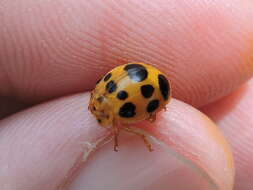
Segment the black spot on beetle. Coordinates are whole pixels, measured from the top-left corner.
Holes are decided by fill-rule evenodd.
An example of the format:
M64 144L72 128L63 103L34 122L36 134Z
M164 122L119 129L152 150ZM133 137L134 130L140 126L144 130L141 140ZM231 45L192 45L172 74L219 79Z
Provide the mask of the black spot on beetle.
M121 100L125 100L128 96L128 93L126 91L122 90L118 92L117 97L117 98Z
M121 117L130 118L135 116L136 114L135 109L136 111L136 106L132 103L130 102L125 103L123 106L120 107L119 114Z
M150 98L153 94L154 90L154 87L151 85L145 85L141 86L141 91L142 95L146 98Z
M149 113L155 111L159 106L159 100L156 99L151 101L148 103L147 109L147 113L148 111Z
M131 77L129 78L137 82L140 82L144 80L148 77L148 73L147 69L143 66L139 64L129 64L124 67L124 70L128 72L128 76Z
M104 78L105 83L107 81L111 78L112 74L110 73L108 73Z
M101 123L103 121L101 119L97 119L98 123Z
M111 93L115 92L117 88L117 84L112 80L106 84L106 90L110 93Z
M165 76L161 74L158 75L159 86L161 93L165 101L166 100L168 99L170 89L169 88L169 83Z

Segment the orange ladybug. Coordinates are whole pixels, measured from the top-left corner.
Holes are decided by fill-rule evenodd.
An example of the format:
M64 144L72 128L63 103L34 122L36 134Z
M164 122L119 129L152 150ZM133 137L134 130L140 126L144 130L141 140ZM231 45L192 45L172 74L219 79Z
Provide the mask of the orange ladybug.
M171 99L171 85L165 74L164 74L156 68L150 65L142 63L130 63L122 65L116 67L109 72L100 80L97 83L94 90L92 91L88 108L96 118L99 124L103 127L112 127L114 134L114 150L118 151L118 135L121 129L138 135L142 137L149 150L152 151L152 148L145 135L141 132L135 130L129 126L142 120L155 121L156 113L162 110Z

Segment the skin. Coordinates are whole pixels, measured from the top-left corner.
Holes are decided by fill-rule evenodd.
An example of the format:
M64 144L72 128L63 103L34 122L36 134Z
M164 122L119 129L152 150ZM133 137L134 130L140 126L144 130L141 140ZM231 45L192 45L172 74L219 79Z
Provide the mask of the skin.
M253 82L246 83L253 75L253 3L249 0L226 0L204 1L200 0L180 1L150 0L134 1L92 1L92 3L79 0L34 1L30 0L24 1L13 0L0 3L0 67L0 115L2 119L0 123L0 187L7 190L58 189L102 189L107 186L113 189L166 189L170 188L185 189L232 189L234 183L236 190L249 190L253 188L252 169L253 154L250 147L252 136L252 106ZM155 152L149 153L141 140L126 133L119 137L119 152L115 153L111 141L98 149L93 149L94 145L101 144L101 139L109 135L109 131L101 128L87 109L89 98L89 94L98 78L117 65L131 61L144 62L157 66L171 78L174 99L168 106L167 111L161 113L157 118L157 122L151 125L145 122L136 125L155 137L152 141Z

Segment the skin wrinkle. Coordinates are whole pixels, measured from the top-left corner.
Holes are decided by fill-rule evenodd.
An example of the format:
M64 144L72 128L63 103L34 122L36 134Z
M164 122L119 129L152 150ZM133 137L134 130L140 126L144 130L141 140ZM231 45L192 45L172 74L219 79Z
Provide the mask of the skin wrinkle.
M108 60L109 61L113 61L114 63L114 59L111 59L112 58L116 56L119 57L119 54L118 54L114 52L115 53L106 52L106 54L104 54L105 50L101 51L101 56L103 57L104 61ZM98 29L97 31L96 31L99 35L98 37L93 34L94 32L95 31L88 33L87 31L85 34L92 37L93 38L97 40L101 43L102 42L104 41L101 39L107 39L104 37L108 35L104 34L104 35L99 34L100 33ZM107 40L107 44L111 46L108 47L113 47L116 45L110 44L110 42L114 42L116 39L108 41ZM117 45L115 46L121 45L119 44L123 44L120 37L119 39L118 37L117 41ZM100 27L102 28L106 28L106 25L103 25L103 22L102 22L98 24L104 27ZM102 43L102 47L101 45L100 49L105 49L104 45L107 45L104 43ZM107 54L109 54L110 55L110 60L106 59L108 58ZM110 24L106 24L112 26L113 26L113 23L108 23ZM113 31L111 31L107 34L109 34L113 33ZM93 30L96 30L96 28L93 28ZM108 30L112 29L110 28L106 29ZM103 31L103 29L100 30ZM105 21L107 20L102 20ZM95 45L94 43L93 46ZM115 36L114 34L113 36ZM123 58L122 56L121 58Z
M68 189L68 188L78 175L80 174L81 170L85 168L85 164L96 150L100 148L103 148L103 146L113 140L112 138L112 134L108 133L107 132L107 137L105 134L104 136L99 138L94 142L84 142L82 143L84 147L84 151L80 153L73 165L69 170L66 176L62 182L59 185L57 189L62 190Z
M19 181L31 173L33 174L30 178L38 178L39 175L42 181L35 185L40 185L44 180L48 181L47 186L42 188L52 188L67 183L65 180L70 176L82 171L75 171L78 169L80 160L84 150L80 143L84 141L91 142L89 143L95 142L104 135L103 128L99 127L95 120L86 109L82 109L87 106L89 98L88 94L67 97L37 106L14 116L1 122L2 127L5 124L9 128L2 128L1 132L2 136L0 145L4 143L7 139L3 133L11 134L12 140L12 166L13 168L9 170L12 175L9 180L14 178L25 187L25 181ZM31 161L25 161L26 154L19 158L15 155L21 150L25 153L29 151ZM43 169L41 165L36 164L36 167L30 168L26 166L31 163L40 163L45 162L45 168ZM26 168L26 173L21 174L22 168L18 170L14 168L20 165L19 162L22 162L22 167ZM183 114L177 106L168 110L173 111L178 109L179 114ZM29 188L34 189L34 184L32 179ZM186 109L182 108L181 109L186 111L185 117L191 108ZM122 152L125 143L121 141ZM47 176L45 169L51 174ZM108 151L113 151L110 145ZM19 123L19 126L15 125L15 121ZM14 136L19 134L18 139ZM89 157L92 159L96 159L96 157ZM35 153L40 149L40 153ZM5 142L8 146L11 144ZM19 150L15 150L18 146ZM145 148L142 143L142 148ZM203 158L199 157L200 161ZM179 125L185 125L183 123Z
M110 48L114 45L109 43L112 41L113 42L121 38L110 40L108 34L113 34L117 33L120 37L123 33L128 38L123 41L128 43L125 46L124 43L117 43L117 45L121 50L120 52L124 54L126 50L132 54L130 55L136 55L134 54L141 56L145 54L140 55L142 54L140 53L145 50L145 51L150 49L148 48L144 48L147 47L143 44L144 45L142 49L137 49L135 48L139 46L138 45L135 41L131 39L129 35L133 32L137 32L128 26L124 25L124 22L119 20L109 11L105 11L107 12L103 14L107 14L106 18L114 18L114 20L111 19L107 21L109 26L114 26L115 30L111 31L110 32L110 28L108 28L109 32L106 32L106 30L102 30L102 31L99 37L100 37L102 44L102 48L100 49L103 49L102 54L105 59L108 57L107 54L108 51L104 51L107 49L113 50L114 54L118 55L119 57L119 53L115 52L116 48L112 49ZM152 57L153 52L152 51L148 51L145 55L147 57L143 59L146 60L150 60L148 59ZM130 61L136 61L136 59L126 58L122 59L126 61L123 63ZM147 41L149 39L142 35L143 38L145 38L144 41L142 39L138 39L138 40L142 40L144 43L146 39ZM133 45L129 46L128 47L130 40ZM128 28L128 31L125 31L124 28ZM118 27L122 25L126 27ZM114 35L112 36L116 36L118 35ZM107 15L110 14L110 16Z
M151 47L155 45L156 49L151 50L147 52L146 53L146 55L152 54L154 52L155 56L157 54L161 54L157 59L156 61L159 62L172 62L173 60L174 59L168 57L172 55L170 53L169 55L166 51L162 51L166 49L166 43L160 39L154 32L150 31L150 29L146 27L141 31L144 32L148 33L148 37L145 37L145 35L141 35L141 33L137 33L138 31L131 27L131 29L129 26L129 30L132 32L134 32L143 37L144 38L139 40L142 40L143 44L145 44L145 42L149 42L149 46L143 46L143 49L140 50L145 51L149 50L151 45ZM155 19L155 22L150 22L150 20L145 20L145 16L148 15L151 19L154 18L149 12L144 9L142 9L142 6L134 5L133 3L133 7L138 7L138 9L143 11L143 14L138 15L138 18L140 19L136 19L136 15L131 17L131 22L133 22L133 25L139 25L138 20L141 20L142 23L144 23L151 28L160 28L156 26L155 26L157 21L159 23L160 20L159 19ZM125 6L130 13L133 13L128 16L134 15L134 12L130 12L134 9L132 7L128 7L132 4L127 4L127 3L123 5L124 8ZM123 11L118 11L118 14L120 14L120 16L124 16L121 14L120 13L124 11L122 10ZM110 6L111 9L115 11L116 11L113 6ZM117 5L117 8L120 9L120 7L121 6ZM150 41L150 39L155 39L155 41ZM136 45L131 48L133 48L137 47ZM154 50L160 50L161 52L156 51ZM111 11L108 11L108 13L111 13ZM124 24L123 20L121 23ZM130 40L131 40L131 38L127 39ZM163 58L166 58L164 61ZM159 42L161 43L157 43L157 41ZM170 67L170 65L167 66Z
M199 172L199 175L206 179L211 187L218 190L220 188L215 183L212 178L208 175L208 173L203 172L203 170L199 166L194 164L191 160L188 160L183 157L175 151L175 153L173 149L171 149L164 143L150 134L146 132L144 132L148 137L150 141L152 138L152 143L158 144L163 147L167 147L165 148L168 149L168 153L171 155L176 157L183 162L189 166L197 172ZM88 161L87 160L83 160L83 158L82 154L81 154L72 168L66 178L66 181L61 184L57 189L62 190L67 189L68 187L74 179L75 176L76 178L80 171L80 169L85 167L84 162ZM113 140L111 138L110 141L105 141L107 138L108 137L104 138L98 139L96 143L94 144L98 144L98 147L91 147L94 149L86 156L90 157L97 149L102 148L103 148L104 144L103 142L107 143L111 143L109 142Z
M134 57L136 60L140 59L149 61L168 71L172 79L175 84L173 88L173 94L187 101L188 103L197 102L197 106L208 103L208 102L203 100L204 96L208 101L219 98L233 90L239 85L247 79L243 76L251 77L253 68L252 65L252 54L253 48L251 49L252 40L238 46L234 43L226 43L227 47L225 48L224 44L217 42L221 40L217 36L213 35L216 31L211 31L212 33L213 45L221 46L224 47L224 51L213 51L213 55L211 51L205 52L212 57L223 56L222 53L225 52L230 52L230 48L234 48L233 52L233 53L229 54L226 59L229 61L225 62L222 60L216 60L215 62L217 67L204 67L202 72L199 68L200 64L192 65L196 67L193 67L188 70L193 70L204 73L205 71L209 71L205 73L207 77L195 76L193 72L187 74L188 78L184 77L187 72L183 74L182 70L185 66L189 66L192 62L195 62L194 56L196 56L195 50L190 46L186 47L182 46L182 44L192 44L192 42L184 39L182 41L175 45L173 41L168 45L175 47L180 50L179 46L180 48L186 48L178 52L192 51L183 59L175 59L173 64L167 62L167 60L162 55L166 53L165 49L160 50L152 44L150 45L148 44L154 42L153 38L146 33L146 38L136 39L135 38L136 35L141 35L141 29L146 30L150 32L156 34L152 30L152 26L156 26L157 31L161 32L160 36L157 36L157 40L163 37L163 28L159 29L159 22L155 23L151 26L147 26L149 22L151 25L154 19L155 21L155 16L146 21L148 22L142 21L146 23L139 22L140 27L138 29L138 33L130 33L130 37L127 38L125 34L124 28L120 30L123 34L119 34L114 36L114 30L118 31L116 29L108 28L104 36L106 42L102 48L108 49L104 52L97 55L94 53L99 49L93 48L101 41L94 39L98 36L92 33L93 37L86 38L87 33L91 33L95 31L96 23L92 30L90 26L90 28L86 30L86 27L82 32L82 23L77 16L75 12L76 9L73 9L73 13L71 15L71 10L66 11L66 17L61 19L62 23L57 25L57 29L59 25L64 29L60 30L54 30L52 26L47 24L53 24L45 21L43 24L40 23L39 31L31 30L32 33L36 33L33 38L41 37L40 33L42 29L46 31L42 37L46 39L52 46L48 49L43 47L42 49L38 43L33 44L33 40L30 41L30 44L35 47L36 51L40 51L42 56L45 54L45 50L47 49L50 54L51 52L51 58L47 55L41 59L42 63L51 63L45 66L43 76L42 78L39 72L37 76L36 71L31 80L25 84L26 88L36 88L36 93L30 89L30 94L24 94L20 95L27 99L30 101L34 102L33 98L37 98L43 100L47 99L49 95L51 97L56 97L65 93L72 93L79 90L89 89L93 87L93 84L89 83L86 84L86 80L89 79L90 81L94 80L95 82L97 76L101 75L97 72L103 73L109 68L113 67L117 63L116 58L119 57L123 57L124 59L129 57L134 60ZM236 17L235 19L237 23L237 30L235 30L233 25L229 30L229 34L237 32L237 33L242 36L238 38L234 38L239 44L245 40L245 36L250 35L246 32L242 34L238 33L237 31L243 30L248 31L250 30L250 24L246 25L244 21L240 23L238 22L241 17ZM142 17L142 11L137 10L140 8L138 4L142 4L134 1L132 5L130 0L129 6L132 9L128 12L132 11L130 16L134 19L134 15L136 14L136 9L140 16L135 18L145 19L145 17ZM69 21L76 20L80 21L80 31L71 33L71 27L67 29ZM17 51L13 47L12 51L8 51L8 55L10 55L10 59L14 64L12 65L13 69L10 66L11 70L16 69L15 65L19 66L18 62L20 58L16 58L14 51ZM215 1L212 1L210 6L209 2L206 1L200 5L204 8L211 7L215 5L218 7ZM222 73L217 78L217 72L216 68L224 63L224 68L222 69L227 71L227 74L223 71L219 73ZM185 29L189 31L189 36L193 36L189 38L194 38L194 33L191 28L187 28L188 25L184 25L181 30ZM95 69L98 65L101 66L100 71L96 71L96 77L91 78L91 74L83 72L78 72L82 69L90 73L95 76ZM200 55L200 59L207 64L210 62L208 57L203 58L204 50ZM240 10L240 6L235 10L234 1L231 1L232 6L228 7L233 12L239 12L236 10ZM187 9L184 16L190 23L192 22L190 17L191 15ZM64 13L65 7L68 8L67 3L63 4L65 5L58 9L60 15ZM176 33L179 31L174 29L173 23L170 23L171 30L168 31L168 33ZM150 12L155 9L152 7L144 5L140 7L145 11L147 7ZM222 17L226 15L227 7L219 10ZM27 49L31 49L30 45L26 44L27 48L23 54L27 57L29 55L29 51ZM35 28L38 27L39 19L38 21L35 16L34 20L34 24ZM116 2L119 6L113 6L113 11L117 11L120 7L120 3ZM43 5L40 12L44 14L44 18L50 14L47 15L47 12L43 10ZM124 23L124 19L120 20L115 22L114 26L115 25ZM53 96L47 93L56 89L58 89ZM6 45L6 47L11 48L12 42L16 41L16 37L13 41ZM71 89L67 89L69 85L76 87L70 92ZM228 84L225 90L221 81ZM208 47L212 45L211 41L207 39ZM168 55L169 54L176 54L176 51L169 51ZM90 10L98 4L94 3L96 4L91 4ZM200 50L207 47L202 44L204 46L198 46ZM203 41L201 35L195 36L195 38L197 37ZM50 28L48 29L43 29L44 24ZM190 9L195 7L193 6L189 6L191 2L187 3ZM51 9L52 12L55 8L49 8L49 3L48 5L47 10ZM231 67L225 67L225 63L226 64L231 64ZM152 16L152 11L151 14L145 14L146 17ZM30 60L36 61L36 55ZM54 35L56 33L61 33L63 36ZM19 13L18 7L13 11ZM53 51L52 52L50 48L55 48L55 50L57 53ZM7 61L4 62L9 62L7 57L2 59ZM212 46L213 49L219 49L219 47ZM120 53L123 48L127 52ZM35 77L39 77L36 79L37 83L33 82ZM28 31L29 27L21 29ZM246 23L249 19L244 16ZM138 47L138 43L144 46L142 47ZM101 29L105 26L100 23ZM207 83L211 80L215 81L212 83ZM55 2L54 7L57 3L65 1L58 1L60 2ZM39 5L33 2L32 4L36 6ZM0 49L5 49L5 46L1 47L1 45ZM238 56L238 59L235 59L234 55ZM98 8L96 14L100 13ZM114 21L106 20L109 23ZM23 86L19 87L24 91ZM206 26L206 24L204 23L200 25ZM54 45L54 41L57 41L56 45ZM162 47L166 47L165 42ZM236 62L242 64L235 65ZM189 79L194 79L194 81L189 81ZM126 14L125 18L128 19L127 14ZM46 30L51 30L51 33L50 33ZM196 77L192 78L190 74ZM109 7L107 11L108 11L112 8ZM147 37L148 41L144 42ZM92 47L88 47L92 45L91 44L95 45ZM23 65L20 64L21 70ZM30 10L32 14L32 6ZM184 11L183 7L180 11ZM84 13L81 17L85 17ZM181 16L178 20L182 20ZM123 40L119 39L123 36ZM165 60L166 62L161 64L160 62L164 62ZM208 69L212 70L212 74ZM48 3L44 2L45 6ZM161 18L159 21L164 21ZM163 22L161 22L161 25L164 25ZM56 36L52 38L51 34L52 35ZM22 57L22 54L17 55ZM84 7L86 5L82 2ZM13 16L12 20L16 18ZM105 55L106 60L103 59ZM48 84L55 84L49 86ZM233 84L230 83L234 80ZM5 3L9 3L7 0ZM176 19L174 23L177 23ZM51 38L53 39L49 39L49 35ZM111 46L117 46L112 48ZM77 48L77 51L73 50ZM74 75L79 77L73 77ZM42 5L42 0L40 5ZM14 1L13 5L16 3ZM170 8L168 12L170 13ZM201 16L199 12L197 13ZM90 43L85 43L89 41ZM230 58L232 62L230 63ZM64 64L67 62L69 64ZM170 67L172 69L167 69ZM223 0L220 2L223 3ZM68 7L71 9L71 6ZM159 46L159 43L156 44ZM83 49L80 48L83 46ZM36 70L36 67L33 68ZM64 76L64 79L61 77ZM207 12L211 10L207 10ZM26 23L22 23L25 25ZM224 27L223 25L220 27ZM12 32L10 29L10 33ZM177 35L181 35L180 33ZM246 49L242 49L246 47ZM148 53L152 52L152 54ZM24 72L28 72L28 70ZM117 16L116 14L113 15ZM184 5L184 3L181 4ZM212 22L209 23L212 24ZM128 25L128 23L125 24ZM180 25L180 23L177 24ZM1 34L1 28L0 31ZM163 39L166 40L166 38ZM59 46L59 48L56 47ZM235 52L239 54L234 53ZM26 80L26 78L23 79Z
M197 61L192 57L197 55L192 46L192 38L196 40L200 38L210 44L206 34L202 31L206 23L205 21L210 19L219 20L218 26L224 30L225 25L220 21L228 19L232 24L230 34L234 35L233 30L234 26L225 7L219 8L215 2L209 6L202 4L200 10L198 2L194 2L192 7L184 8L185 2L179 7L172 3L162 8L153 4L144 3L140 8L140 3L132 2L125 5L129 7L129 11L123 13L122 17L115 18L118 14L122 12L118 2L109 2L105 5L95 1L90 4L81 4L84 10L90 11L92 7L98 6L98 11L95 12L97 21L105 16L102 20L92 25L87 18L76 19L76 13L84 14L77 5L69 6L65 1L61 1L60 6L55 11L59 14L50 14L54 8L47 3L42 5L40 1L37 9L38 13L30 20L34 22L31 36L40 37L39 32L44 29L44 39L51 39L51 43L56 42L57 45L51 45L51 48L58 46L56 49L58 53L52 51L50 57L46 55L40 64L45 65L44 72L40 72L37 79L39 83L33 84L29 83L25 85L27 89L36 88L21 95L23 98L28 97L29 101L39 101L58 96L61 94L71 93L86 90L93 87L84 80L92 75L86 75L82 72L88 72L98 64L102 66L103 70L114 66L117 58L121 57L125 60L129 59L147 61L166 69L175 86L174 96L194 105L198 106L212 100L210 99L212 92L207 89L206 93L202 93L202 89L207 88L203 81L209 77L200 78L196 77L191 80L182 72L187 63L195 62L194 68L198 68L200 61ZM93 42L94 39L99 39L95 33L95 38L87 38L87 33L91 33L95 31L100 32L98 35L105 40L100 47L102 51L99 55L88 53L90 50L94 52L93 48L85 44L85 41ZM214 89L213 92L218 92L218 94L214 94L214 99L224 95L233 89L239 84L234 83L232 87L222 91L216 88L224 88L220 83L214 82L209 89ZM168 9L169 15L165 15L165 19L155 22L156 18L152 16L162 14ZM79 80L66 70L76 69L77 76L85 76ZM193 26L195 17L200 19L196 21L198 31L201 27L201 31L197 36ZM33 12L28 11L19 18L23 20ZM207 27L213 34L217 31L212 24ZM174 41L176 35L180 35L185 36L176 43ZM187 19L180 25L175 25L175 22L183 18ZM206 45L199 40L196 42L204 49ZM87 23L86 28L76 24L80 22ZM101 21L110 22L113 27L109 27ZM105 63L107 58L111 63L106 66L101 63ZM44 78L49 79L50 86L48 86L46 80L39 80ZM186 80L188 84L188 88L182 88ZM111 20L107 20L108 13L113 16ZM210 71L205 67L204 71L208 76ZM53 77L55 70L58 70L57 78ZM44 52L44 45L37 50ZM37 4L29 2L30 8ZM215 82L224 78L214 78ZM204 61L203 53L199 59ZM68 16L62 15L63 9ZM49 20L45 19L46 15L50 15ZM139 18L143 22L138 22L135 18ZM136 38L136 34L140 34L141 38ZM230 72L229 67L235 67L232 65L227 68L227 72ZM62 79L63 75L66 78L64 83ZM175 9L169 10L173 4ZM51 26L56 26L56 32ZM228 36L229 41L234 36ZM88 62L94 62L86 67ZM184 35L186 30L189 36ZM18 23L11 28L19 26ZM101 41L96 40L95 45ZM221 56L217 51L216 56ZM39 14L45 15L39 18ZM160 31L160 35L154 35ZM210 35L210 38L214 38L214 35ZM215 11L216 17L212 16ZM163 57L167 52L166 59ZM192 13L193 9L198 10ZM64 30L57 30L58 27ZM28 30L27 27L21 30ZM141 26L136 28L136 24ZM128 44L121 45L122 42ZM78 48L78 52L73 50ZM106 60L102 60L104 55ZM124 21L128 18L129 22ZM155 26L156 31L152 30ZM112 45L117 47L110 48ZM21 9L16 11L25 11ZM74 20L74 23L68 23ZM32 24L24 22L23 24ZM23 87L18 89L22 91ZM49 27L46 31L45 27ZM55 32L59 34L55 36ZM68 88L72 85L72 89ZM183 9L186 9L183 14ZM44 10L49 7L47 11ZM181 15L176 17L177 14ZM121 40L122 36L124 41Z
M230 98L229 104L227 104L226 108L221 109L219 110L219 114L216 114L215 116L216 121L219 121L224 119L232 110L236 109L238 104L243 100L246 94L249 87L248 84L241 86L240 89L240 90L234 93L232 98ZM208 110L208 112L214 112L212 111L216 108L213 108L208 105L201 108L201 109L205 114ZM224 99L231 96L232 95L227 95L229 96L224 97Z
M178 136L174 137L174 128L177 128L179 130L183 130L178 128L180 125L183 129L186 126L191 126L195 124L191 123L196 121L184 120L181 115L188 115L190 110L188 106L187 106L184 113L178 112L180 113L174 112L167 117L169 118L167 122L169 126L170 125L174 126L168 133L170 138L162 138L166 134L167 129L162 129L164 121L160 121L159 118L155 124L156 128L148 127L146 128L153 133L156 137L157 136L167 144L178 152L186 157L191 160L194 160L194 162L208 173L215 178L212 172L214 168L211 166L207 166L204 161L203 163L199 154L207 155L208 154L212 155L211 151L202 147L202 145L196 147L195 143L191 142L191 143L186 140L182 139L181 135L186 136L190 139L207 138L201 135L201 126L199 129L198 125L203 126L207 123L210 125L205 126L205 133L208 134L208 138L212 138L215 142L223 147L224 150L226 150L225 160L227 160L226 165L228 169L222 174L225 175L230 176L230 173L233 177L233 167L234 168L232 155L230 151L228 143L224 139L221 133L217 132L212 121L202 114L201 115L202 120L194 127L197 128L192 130L198 130L200 134L193 132L195 131L191 131L185 130L188 132L177 132ZM221 184L219 183L222 187L226 186L230 188L233 186L225 183ZM210 159L217 159L216 154L219 154L217 152L213 154L213 158L207 158ZM174 103L172 102L169 106L169 110L173 109L172 108ZM183 121L184 125L179 124ZM170 123L172 119L173 123ZM174 138L177 141L173 141ZM212 146L208 147L212 149ZM194 118L192 115L192 120ZM147 125L152 125L151 123ZM186 133L184 135L181 133ZM220 172L223 169L221 168ZM164 135L160 135L160 133ZM177 119L180 118L180 120Z
M107 42L102 44L108 44L108 42L110 46L107 46L109 47L113 47L112 44L110 45L110 41L105 41ZM107 35L101 35L101 38L105 38L103 37ZM111 21L110 24L108 25L114 25ZM108 10L107 14L111 13L109 11ZM112 32L112 31L108 33L110 34L114 32ZM111 16L108 16L108 18L111 18ZM120 22L121 25L124 23ZM128 40L131 40L131 38L129 39L128 37ZM134 51L131 51L132 54ZM147 54L150 54L148 51ZM119 33L123 33L121 32L119 31ZM114 41L117 39L112 40ZM133 48L136 46L131 47ZM112 19L109 20L110 22L111 20ZM147 50L149 49L148 47ZM105 57L107 56L102 56ZM117 24L116 26L118 26ZM137 50L136 52L138 52Z
M17 112L25 109L26 107L27 109L27 105L26 105L15 100L11 98L7 97L0 96L0 120L10 115L14 112Z
M6 96L10 93L7 92L13 91L15 89L14 87L15 85L13 77L10 76L12 76L9 71L11 70L11 67L7 67L8 65L4 66L5 62L9 63L10 57L8 56L8 52L7 50L9 45L7 41L3 39L6 39L13 38L13 36L9 31L7 27L5 27L5 22L4 25L4 30L3 34L4 35L0 35L1 36L4 36L4 38L1 39L3 42L4 47L0 46L1 50L0 53L0 57L1 71L0 69L1 75L1 82L7 84L6 87L7 88L0 88L1 90L1 94L2 96ZM5 37L5 34L7 33L9 34L9 38ZM7 52L4 54L2 54L2 52ZM0 85L2 87L5 85ZM1 29L0 31L1 33ZM4 56L5 55L7 56Z
M252 103L251 99L252 89L252 79L247 84L243 86L235 92L228 96L212 104L207 106L202 109L205 113L209 115L213 120L217 122L227 138L233 148L233 152L235 157L235 163L237 171L235 179L235 189L239 190L243 189L248 190L252 189L252 168L251 164L252 160L252 150L251 146L252 126L251 128L252 120L251 113ZM216 111L219 110L219 112Z

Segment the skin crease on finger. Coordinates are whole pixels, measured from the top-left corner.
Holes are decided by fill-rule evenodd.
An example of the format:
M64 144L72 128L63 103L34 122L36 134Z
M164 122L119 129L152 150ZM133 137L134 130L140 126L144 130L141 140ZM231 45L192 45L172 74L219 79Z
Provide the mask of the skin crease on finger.
M153 142L156 150L150 153L139 138L133 135L129 141L129 135L122 134L120 140L120 152L114 153L112 143L102 147L92 155L88 155L88 161L83 163L83 156L90 152L96 143L108 135L108 131L99 126L96 120L87 110L89 94L82 94L58 99L32 108L14 115L0 122L0 148L1 152L0 165L5 167L0 167L0 181L1 189L10 190L14 189L37 190L43 189L52 190L65 188L67 184L71 184L70 189L90 189L96 187L109 185L113 189L122 189L128 185L136 185L142 189L173 186L179 190L188 187L193 190L200 186L202 190L217 189L232 190L234 171L232 154L228 145L215 125L201 113L193 108L177 100L171 100L167 111L158 115L157 122L151 125L144 122L140 125L159 140ZM105 168L110 173L101 178ZM116 181L109 176L118 176ZM130 178L135 172L136 178ZM138 168L139 173L134 169Z
M3 25L0 29L0 54L0 83L0 95L13 96L20 100L28 102L38 101L77 91L88 90L94 86L89 81L95 81L103 73L118 64L118 60L139 60L154 64L165 70L172 78L176 97L197 106L203 105L220 97L230 92L251 76L252 66L252 21L252 8L252 1L212 1L212 3L196 1L176 6L175 1L171 1L171 5L159 6L147 3L140 4L130 1L129 6L122 1L122 5L127 5L132 12L125 13L118 19L114 18L122 12L117 3L111 1L110 6L99 5L95 14L91 12L92 8L98 4L95 0L93 4L72 4L67 1L43 1L26 1L27 6L20 1L2 1L1 11L3 9ZM150 22L135 22L129 17L132 13L142 21L146 19ZM169 14L170 20L166 17L158 22L158 17L166 16L161 10ZM94 23L89 23L90 17L97 19ZM114 27L125 23L128 27ZM107 19L100 21L105 14ZM7 14L13 12L18 16ZM137 31L134 26L140 26ZM196 11L203 7L203 11ZM102 25L104 20L108 24ZM87 27L82 28L84 22ZM56 25L55 29L49 28ZM211 66L205 67L204 63ZM88 11L89 16L85 17ZM167 21L167 26L163 23ZM176 33L180 38L176 37Z
M235 180L235 186L234 190L252 190L253 186L253 151L252 147L253 129L252 127L253 123L253 105L252 101L253 93L253 80L250 80L248 84L245 85L232 94L214 103L203 108L202 109L205 113L211 117L220 127L224 134L227 138L232 147L233 152L235 160L236 173Z
M210 120L198 112L193 111L191 108L174 100L168 107L168 113L166 119L162 116L158 116L158 121L153 126L142 124L142 128L147 130L156 137L169 145L169 147L185 156L187 159L192 161L203 169L207 166L206 171L216 183L216 187L212 186L211 189L232 189L234 171L233 170L233 160L227 144L222 136ZM163 148L154 148L159 150L156 154L155 158L151 157L138 148L130 150L135 152L134 158L124 159L129 153L125 153L113 162L111 158L114 154L109 154L108 158L103 159L99 159L100 155L105 154L102 148L99 152L95 154L95 158L86 166L84 171L70 187L74 190L78 190L87 185L88 189L102 189L111 185L113 189L157 189L161 190L170 188L179 190L202 189L202 190L211 188L207 184L200 182L196 185L196 175L192 173L188 173L187 169L183 169L181 174L178 177L177 171L173 171L173 165L176 165L171 157L168 161L166 155L160 155L161 151L163 154L167 147ZM155 180L159 180L166 167L172 170L171 176L167 175L164 176L166 183L163 184L154 183ZM225 151L226 153L223 158L225 162L222 163L220 167L215 164L212 166L212 162L217 159L220 155L217 150ZM95 184L91 182L94 178L101 179L101 183ZM163 163L165 160L165 165L156 169L156 162ZM225 182L218 181L223 177L232 179ZM95 172L98 167L102 172L101 174ZM138 159L140 153L146 159ZM184 119L185 114L189 116L188 121ZM135 143L128 143L132 147L136 146ZM136 169L134 177L132 175L133 169ZM212 167L215 171L215 175L212 175ZM112 175L106 175L109 169ZM182 110L177 108L181 106L185 107ZM217 173L217 166L220 170L220 174ZM189 125L194 126L189 131ZM144 160L149 160L147 165ZM125 176L126 177L122 180L121 176ZM148 171L152 171L149 175L147 171ZM214 147L213 142L217 143ZM127 147L123 145L122 149ZM103 180L105 174L107 177ZM115 183L115 181L120 181L119 183ZM115 168L114 163L118 166ZM184 174L187 179L183 178ZM109 163L104 165L104 162ZM153 183L157 186L152 186ZM218 145L216 150L216 145ZM229 168L228 170L224 168Z
M0 95L13 97L21 101L32 103L68 94L93 89L96 80L107 71L119 64L131 61L140 61L154 65L166 72L172 81L174 92L174 97L196 106L204 105L217 99L229 93L252 76L253 65L251 57L252 51L253 21L253 2L248 0L219 0L209 1L197 0L181 1L173 0L169 1L163 0L152 1L148 0L94 1L69 0L39 1L29 0L25 1L13 0L1 2L0 53Z

